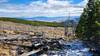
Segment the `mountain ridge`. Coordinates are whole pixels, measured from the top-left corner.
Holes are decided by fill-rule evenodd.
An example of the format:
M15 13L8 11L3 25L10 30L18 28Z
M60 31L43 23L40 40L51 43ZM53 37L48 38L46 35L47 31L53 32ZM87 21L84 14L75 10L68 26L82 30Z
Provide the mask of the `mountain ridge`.
M57 27L62 27L62 25L56 22L50 22L38 21L31 21L23 19L17 18L12 18L4 17L0 17L0 20L3 21L8 21L16 23L26 24L36 26L44 26Z

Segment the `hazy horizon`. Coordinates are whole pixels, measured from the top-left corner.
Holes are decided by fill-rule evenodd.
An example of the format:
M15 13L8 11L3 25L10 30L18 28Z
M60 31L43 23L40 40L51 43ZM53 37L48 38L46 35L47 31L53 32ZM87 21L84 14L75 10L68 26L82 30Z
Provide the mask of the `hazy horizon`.
M6 17L21 18L27 20L33 20L48 21L58 21L63 20L61 21L68 19L68 18L66 17L71 16L69 17L75 19L72 17L80 17L81 13L83 12L83 8L84 8L87 2L87 0L0 0L0 17Z

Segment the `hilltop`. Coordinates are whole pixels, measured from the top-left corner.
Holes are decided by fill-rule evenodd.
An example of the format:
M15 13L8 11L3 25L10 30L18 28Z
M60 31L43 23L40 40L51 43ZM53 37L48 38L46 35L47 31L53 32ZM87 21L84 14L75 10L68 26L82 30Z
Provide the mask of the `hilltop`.
M16 18L12 18L4 17L0 17L0 21L7 21L17 23L25 24L35 26L44 26L57 27L61 27L63 26L59 23L55 22L50 22L38 21L31 21L22 19Z

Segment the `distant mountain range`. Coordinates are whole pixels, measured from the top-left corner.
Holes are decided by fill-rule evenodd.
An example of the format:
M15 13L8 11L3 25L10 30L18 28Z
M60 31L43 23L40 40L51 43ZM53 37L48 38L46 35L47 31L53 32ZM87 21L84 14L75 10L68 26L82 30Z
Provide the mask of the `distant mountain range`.
M57 22L50 22L38 21L30 21L26 19L27 20L19 18L14 18L4 17L0 17L0 21L6 22L10 22L23 24L35 26L43 26L56 27L62 27L64 26L59 23Z
M45 17L41 16L39 17L27 18L22 18L26 20L37 21L41 21L54 22L60 22L64 21L68 19L73 20L77 22L79 21L80 17L78 16L72 16L69 18L64 16L56 17Z
M67 23L67 22L74 23L76 24L79 20L79 17L70 17L69 21L68 19L67 21L68 18L69 17L41 17L27 18L12 18L4 17L0 17L0 20L3 21L8 21L16 23L26 24L36 26L46 26L59 27L57 26L61 27L64 26L65 22ZM65 21L65 20L66 20L66 21Z

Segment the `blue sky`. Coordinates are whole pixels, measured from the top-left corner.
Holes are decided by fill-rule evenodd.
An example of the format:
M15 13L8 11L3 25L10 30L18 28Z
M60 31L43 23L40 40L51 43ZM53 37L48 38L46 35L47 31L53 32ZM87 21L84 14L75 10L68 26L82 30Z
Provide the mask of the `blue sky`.
M18 4L22 4L22 3L26 4L32 2L41 1L45 3L46 2L48 1L46 0L15 0L17 1L13 0L9 0L9 3ZM69 1L73 1L71 3L77 4L78 3L82 2L84 0L68 0ZM66 0L66 1L67 1L67 0Z
M83 9L85 6L87 2L87 0L0 0L0 17L14 17L23 18L27 18L29 21L30 19L29 18L33 18L31 20L34 20L35 17L35 20L37 16L37 18L40 17L46 17L48 19L44 19L47 21L49 19L50 22L50 17L51 18L55 17L53 18L56 18L54 20L64 20L68 18L64 18L68 16L69 16L69 13L71 17L76 16L80 16L83 11ZM41 18L37 20L43 20ZM54 19L51 19L52 22L53 20Z

